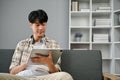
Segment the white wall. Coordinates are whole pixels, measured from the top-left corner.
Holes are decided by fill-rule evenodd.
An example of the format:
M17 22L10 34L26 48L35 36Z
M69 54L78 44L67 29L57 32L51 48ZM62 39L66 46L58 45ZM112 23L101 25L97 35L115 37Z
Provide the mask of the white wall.
M46 35L51 38L57 41L63 49L68 49L68 36L69 32L68 31L69 27L68 22L69 12L68 7L69 9L68 4L69 4L68 0L1 0L0 3L0 49L13 49L15 48L17 43L21 40L25 39L31 35L32 33L31 29L29 28L28 15L32 10L40 9L44 9L47 13L49 18L48 21L48 23Z

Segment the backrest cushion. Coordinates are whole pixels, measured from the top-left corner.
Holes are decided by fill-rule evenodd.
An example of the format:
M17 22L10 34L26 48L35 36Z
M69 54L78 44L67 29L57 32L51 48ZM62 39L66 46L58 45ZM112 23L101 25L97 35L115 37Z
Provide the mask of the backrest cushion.
M14 52L14 49L0 49L0 74L1 72L4 73L8 73L9 71L9 67L11 62L12 56Z
M63 50L63 53L61 57L61 68L64 72L65 71L69 73L73 76L74 80L102 80L102 60L101 53L100 51L92 50Z

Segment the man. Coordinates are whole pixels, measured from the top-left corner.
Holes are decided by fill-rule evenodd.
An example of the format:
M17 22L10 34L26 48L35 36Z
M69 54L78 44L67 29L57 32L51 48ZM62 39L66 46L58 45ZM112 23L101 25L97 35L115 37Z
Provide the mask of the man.
M60 57L57 63L55 64L53 63L52 58L52 54L51 56L52 52L50 51L49 50L49 54L46 58L46 56L36 55L39 57L30 58L30 60L34 63L39 63L39 65L35 66L37 65L32 65L32 66L27 64L27 62L29 59L30 54L33 48L38 49L60 49L60 47L56 41L48 38L48 37L45 36L46 27L47 25L48 17L45 11L40 9L38 10L33 11L29 14L28 18L30 23L30 28L32 29L33 33L33 35L31 37L21 41L18 43L14 53L10 67L10 73L15 75L27 77L33 76L35 76L31 78L38 78L40 80L40 79L44 80L42 79L48 79L49 77L49 80L72 80L72 78L68 73L64 72L59 72L60 70ZM48 70L41 72L39 69L40 66L43 66L43 70L44 69L48 68L46 69Z

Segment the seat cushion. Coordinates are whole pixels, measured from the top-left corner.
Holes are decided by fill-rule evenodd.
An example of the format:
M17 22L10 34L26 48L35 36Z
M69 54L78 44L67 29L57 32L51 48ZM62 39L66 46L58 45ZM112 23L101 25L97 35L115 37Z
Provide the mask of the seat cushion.
M9 72L9 67L11 62L12 56L14 52L14 49L0 49L0 72L7 73Z

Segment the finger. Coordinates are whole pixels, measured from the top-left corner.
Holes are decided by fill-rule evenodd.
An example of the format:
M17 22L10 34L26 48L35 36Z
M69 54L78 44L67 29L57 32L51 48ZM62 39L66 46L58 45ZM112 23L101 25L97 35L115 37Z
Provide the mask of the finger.
M51 50L48 52L49 56L47 57L52 58L52 51Z
M31 61L37 63L39 61L38 57L34 57L30 58Z
M43 56L39 53L34 53L38 56L36 57L40 57Z
M43 57L48 57L48 55L44 55L39 53L36 53L37 57L40 57L38 58Z

